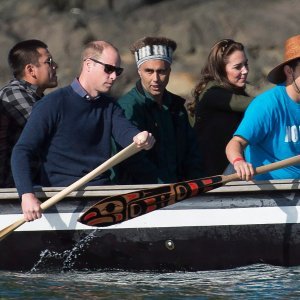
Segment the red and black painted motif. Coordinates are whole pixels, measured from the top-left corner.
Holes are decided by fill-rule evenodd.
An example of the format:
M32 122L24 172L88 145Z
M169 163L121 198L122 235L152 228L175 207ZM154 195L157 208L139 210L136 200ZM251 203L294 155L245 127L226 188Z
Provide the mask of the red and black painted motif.
M90 226L104 227L123 222L153 211L195 196L200 193L209 191L222 185L222 176L213 176L215 177L204 178L167 185L160 187L148 189L121 195L114 196L103 199L87 210L77 221Z

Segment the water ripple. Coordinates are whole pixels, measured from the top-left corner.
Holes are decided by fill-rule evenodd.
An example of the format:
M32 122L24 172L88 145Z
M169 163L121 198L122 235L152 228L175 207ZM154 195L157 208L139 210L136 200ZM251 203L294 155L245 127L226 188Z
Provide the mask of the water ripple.
M163 273L147 272L103 271L93 272L76 272L72 271L48 274L31 272L25 273L0 272L0 282L1 286L0 299L24 298L29 299L80 299L84 298L91 299L177 299L248 299L300 299L300 290L298 283L300 279L300 267L288 268L258 264L250 266L228 270L214 271L184 272Z

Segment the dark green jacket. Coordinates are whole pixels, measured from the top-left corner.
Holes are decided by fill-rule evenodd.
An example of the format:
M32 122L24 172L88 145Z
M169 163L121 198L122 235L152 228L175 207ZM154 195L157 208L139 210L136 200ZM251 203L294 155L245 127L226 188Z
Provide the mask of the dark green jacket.
M152 133L156 140L154 147L148 151L143 151L125 162L116 169L116 173L120 183L126 184L145 183L169 183L192 179L201 177L203 174L201 170L201 161L196 141L195 133L189 123L187 113L184 104L185 100L178 96L167 91L163 94L163 104L161 108L159 106L149 94L144 92L140 81L139 80L134 88L118 100L119 104L123 109L127 118L142 131L146 130Z

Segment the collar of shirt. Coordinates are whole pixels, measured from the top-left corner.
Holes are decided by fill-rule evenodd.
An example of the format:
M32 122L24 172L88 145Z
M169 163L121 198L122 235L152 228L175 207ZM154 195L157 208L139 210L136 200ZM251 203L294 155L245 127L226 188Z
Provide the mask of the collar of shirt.
M94 101L100 99L101 95L99 95L96 97L91 97L87 92L81 85L78 79L79 78L75 78L71 84L71 86L75 93L79 94L78 95L86 100L90 101Z
M146 105L157 107L159 107L159 106L153 96L144 89L142 85L141 80L140 80L136 83L136 87L137 89L144 97ZM169 107L171 103L170 95L169 94L167 90L165 89L163 94L162 101L162 106L166 106Z
M14 85L19 85L19 84L23 86L28 92L33 93L37 96L38 99L42 98L44 95L43 93L40 97L37 93L38 85L35 85L28 82L22 79L17 79L15 78L11 80L10 84Z

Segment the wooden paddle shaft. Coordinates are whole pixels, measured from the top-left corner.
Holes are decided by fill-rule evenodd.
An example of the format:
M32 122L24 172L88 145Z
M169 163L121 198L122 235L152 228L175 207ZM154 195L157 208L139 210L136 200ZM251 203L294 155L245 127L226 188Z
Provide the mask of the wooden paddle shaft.
M58 193L41 204L41 208L43 211L54 205L65 197L72 192L78 189L91 180L102 173L103 173L119 163L140 151L142 149L136 147L134 142L127 147L122 150L102 164L92 171L83 177L64 189L59 192ZM7 235L19 227L27 221L23 217L7 227L0 231L0 240L4 239Z
M42 210L45 210L52 206L58 202L66 196L72 192L78 189L90 181L97 176L103 173L119 163L140 151L136 146L134 142L127 147L122 150L102 164L92 171L83 177L64 189L46 201L41 204Z
M288 167L294 165L300 164L300 155L298 155L293 157L276 162L266 165L258 167L255 170L255 174L257 175L262 174L276 170L282 168ZM224 183L224 184L229 182L238 180L240 179L238 175L236 173L234 174L226 175L222 175L222 183Z

